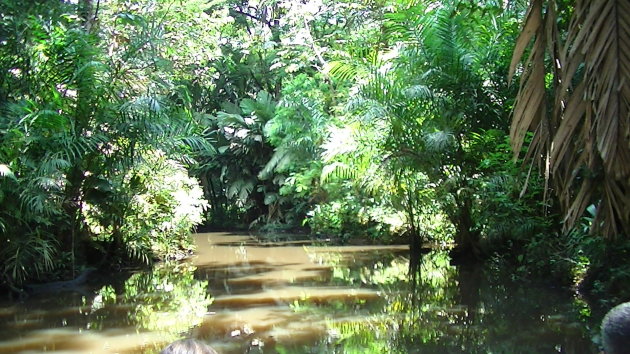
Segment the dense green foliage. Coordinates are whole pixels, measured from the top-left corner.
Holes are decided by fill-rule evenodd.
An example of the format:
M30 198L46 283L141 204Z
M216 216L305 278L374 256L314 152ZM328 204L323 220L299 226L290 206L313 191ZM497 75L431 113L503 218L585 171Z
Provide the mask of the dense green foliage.
M188 234L195 225L273 230L308 229L313 235L332 236L339 242L409 242L414 253L424 241L455 246L451 255L457 259L491 259L491 264L516 270L516 274L552 274L568 283L587 279L600 290L615 289L615 296L627 296L628 275L621 266L605 267L613 253L621 265L627 257L626 235L604 240L588 232L599 228L595 204L578 212L582 222L563 230L559 203L549 191L544 172L514 160L509 137L517 87L508 83L508 72L528 72L509 65L527 5L518 1L368 1L324 0L307 2L231 0L217 1L138 0L96 1L28 1L23 4L1 0L0 11L0 274L2 282L11 286L52 273L62 276L89 262L114 264L170 258L189 248ZM569 10L558 17L560 31L567 30ZM525 143L539 144L537 134L519 136Z
M7 0L2 3L3 59L0 126L2 130L0 157L2 170L0 197L0 226L2 230L2 268L0 273L4 282L17 283L59 268L61 272L85 262L86 257L113 264L123 259L149 261L175 251L171 246L187 239L190 227L201 222L205 203L195 181L189 180L184 166L194 162L190 159L200 151L210 151L210 146L203 136L203 129L190 111L187 96L177 90L175 71L163 56L166 52L157 45L167 37L156 21L177 21L158 17L159 13L131 13L114 11L116 7L101 10L112 23L98 23L93 18L76 16L77 7L63 3L28 2L23 6Z

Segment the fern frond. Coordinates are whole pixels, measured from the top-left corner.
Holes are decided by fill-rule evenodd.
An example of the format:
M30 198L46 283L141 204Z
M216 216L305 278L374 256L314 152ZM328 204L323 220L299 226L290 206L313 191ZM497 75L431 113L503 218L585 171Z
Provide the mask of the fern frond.
M336 80L344 82L351 82L359 76L357 67L349 60L343 61L337 60L339 61L331 61L326 64L324 68L323 72Z
M55 264L54 261L56 256L57 242L52 238L44 238L36 234L30 234L14 239L10 242L0 252L4 267L3 271L9 275L11 279L19 285L27 278L35 276L39 276L45 272L53 269Z
M334 162L334 163L327 165L323 167L320 179L320 183L323 184L331 182L334 179L346 180L350 180L354 179L357 175L356 170L347 164L340 162Z

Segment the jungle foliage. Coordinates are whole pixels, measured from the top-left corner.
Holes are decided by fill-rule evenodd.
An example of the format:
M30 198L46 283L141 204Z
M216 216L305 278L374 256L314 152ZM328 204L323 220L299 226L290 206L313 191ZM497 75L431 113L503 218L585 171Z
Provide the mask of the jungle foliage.
M622 1L578 1L574 6L562 1L480 1L328 0L306 1L202 0L26 1L0 0L0 269L1 281L12 286L34 279L65 275L90 262L120 264L176 257L189 248L188 232L196 225L275 231L304 230L342 242L409 242L415 252L425 242L454 246L451 255L457 259L485 259L523 274L553 274L569 283L589 279L603 290L622 284L628 276L618 267L614 274L599 272L612 254L627 259L628 200L627 152L628 140L628 80L622 31L628 28ZM598 6L615 16L603 27ZM601 42L596 39L612 32L619 34Z

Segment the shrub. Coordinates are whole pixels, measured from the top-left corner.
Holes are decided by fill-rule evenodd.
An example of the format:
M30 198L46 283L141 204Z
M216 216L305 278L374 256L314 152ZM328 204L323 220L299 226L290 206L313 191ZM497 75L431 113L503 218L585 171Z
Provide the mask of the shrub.
M133 170L112 179L107 203L86 203L83 212L91 232L98 240L122 243L131 257L149 263L152 258L162 259L172 256L177 252L191 248L189 235L192 228L202 223L204 212L208 205L203 198L203 192L197 180L188 176L186 169L180 164L156 154L153 158L145 160L140 166Z

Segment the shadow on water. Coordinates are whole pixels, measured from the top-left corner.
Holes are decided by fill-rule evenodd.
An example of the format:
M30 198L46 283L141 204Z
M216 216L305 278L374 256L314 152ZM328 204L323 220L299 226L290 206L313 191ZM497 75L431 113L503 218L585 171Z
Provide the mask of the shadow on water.
M69 292L29 298L23 303L10 302L0 303L0 353L55 351L82 353L153 353L173 339L185 336L195 337L210 344L223 353L594 353L586 316L580 312L572 295L551 289L522 284L471 266L451 266L446 251L432 251L411 259L406 246L357 246L329 247L287 243L258 245L250 236L216 233L195 235L198 248L195 257L182 263L157 266L152 270L119 277L113 275L107 283L87 290L90 295Z
M558 290L522 283L502 277L489 276L479 267L450 267L448 257L444 252L435 251L424 256L417 267L415 281L410 283L410 292L404 296L413 296L400 311L404 314L398 337L394 342L399 352L420 353L597 353L596 349L591 341L588 326L574 302L572 294Z

